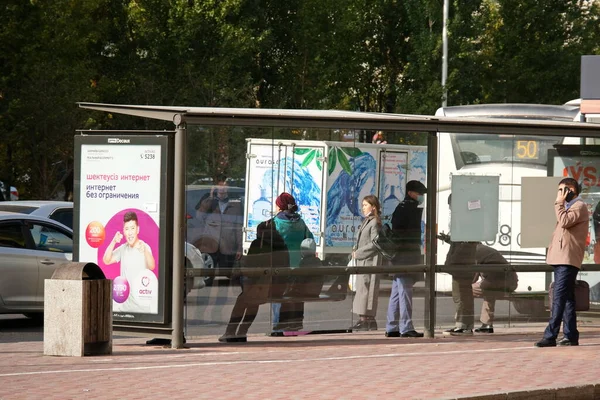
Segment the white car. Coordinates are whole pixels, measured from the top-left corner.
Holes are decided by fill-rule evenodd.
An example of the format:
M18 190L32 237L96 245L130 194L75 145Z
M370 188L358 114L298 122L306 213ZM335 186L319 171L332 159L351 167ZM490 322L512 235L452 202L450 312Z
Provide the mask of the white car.
M19 200L19 194L17 189L13 186L11 186L10 189L10 199L8 200L14 201ZM5 198L6 196L5 186L4 182L0 181L0 199Z
M43 217L51 219L61 223L66 226L72 229L73 225L73 202L57 201L34 201L28 200L26 201L10 201L0 202L0 211L15 212Z
M73 203L61 201L8 201L6 202L0 202L0 212L5 211L26 214L48 218L59 222L71 229L73 226ZM185 264L186 268L213 268L212 261L209 256L209 263L205 262L206 257L193 245L186 242L185 255ZM206 286L206 277L186 278L185 286L187 293L193 289L200 289Z
M0 314L24 314L31 318L41 319L43 314L44 296L44 279L50 279L57 267L63 263L71 261L73 242L71 229L61 224L46 218L17 213L0 212L0 273L2 277L0 281Z

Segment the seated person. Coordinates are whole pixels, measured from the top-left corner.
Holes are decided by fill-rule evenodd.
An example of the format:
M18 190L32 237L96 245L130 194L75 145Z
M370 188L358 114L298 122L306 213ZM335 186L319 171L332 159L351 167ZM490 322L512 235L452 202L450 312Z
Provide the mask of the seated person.
M478 333L494 333L493 325L495 306L495 302L497 298L502 298L506 292L512 292L517 288L518 278L515 271L510 271L506 273L501 271L481 272L475 274L472 288L474 297L483 298L483 302L480 315L481 327L474 329ZM481 265L490 264L509 264L505 258L496 250L483 244L478 244L476 250L476 262Z
M230 319L224 335L219 338L219 342L246 342L248 330L255 319L260 305L266 303L272 298L283 292L281 284L267 276L259 276L257 277L243 277L241 281L242 291L238 297L232 310ZM256 239L252 241L247 255L243 261L243 267L250 268L270 268L289 267L289 253L283 239L276 229L273 223L269 220L258 225Z
M294 276L283 296L289 297L296 297L300 298L313 297L318 297L322 289L323 283L323 277L319 276L303 275L305 276ZM293 303L286 303L282 308L282 313L285 312L285 323L281 322L274 327L275 331L285 330L288 331L297 331L303 329L304 310L304 302L295 302ZM313 238L306 238L301 243L300 249L301 251L301 259L299 263L299 268L306 267L317 267L322 266L322 261L316 255L316 244Z

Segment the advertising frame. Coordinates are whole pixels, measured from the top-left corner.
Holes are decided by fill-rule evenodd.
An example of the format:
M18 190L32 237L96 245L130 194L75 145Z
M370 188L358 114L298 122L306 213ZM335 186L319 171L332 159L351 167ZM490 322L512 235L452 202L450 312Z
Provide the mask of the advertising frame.
M106 244L117 231L117 223L123 227L123 234L115 237L114 249L128 244L123 216L129 212L140 216L135 221L138 226L139 241L151 251L156 265L152 275L145 270L152 279L143 276L141 281L144 286L149 281L148 287L141 286L139 292L152 293L144 298L144 308L126 308L137 284L127 283L127 292L123 301L117 292L122 279L113 285L113 315L115 327L123 323L130 325L170 326L172 319L172 300L173 218L168 218L173 215L174 131L84 131L75 136L74 197L74 260L98 263L110 280L116 272L108 270L101 255L112 243ZM96 230L89 231L93 221L100 227L91 227L101 232L99 243L91 244L90 240L95 240ZM129 176L131 170L134 176L141 170L146 175L138 182ZM150 229L142 238L143 220ZM119 262L112 260L108 262L118 264L120 270L118 278L122 278L123 270ZM115 204L108 207L109 193L111 199L116 197ZM134 198L120 197L122 192L127 192ZM105 176L98 181L88 181L90 176L94 179L98 176ZM86 156L90 150L94 151L93 160ZM95 256L91 256L91 247L98 249ZM88 174L92 162L94 175ZM117 302L125 304L120 310ZM130 167L130 172L122 169ZM107 214L112 216L107 222ZM115 179L111 183L109 176ZM123 182L123 176L129 177ZM96 157L100 150L101 157Z

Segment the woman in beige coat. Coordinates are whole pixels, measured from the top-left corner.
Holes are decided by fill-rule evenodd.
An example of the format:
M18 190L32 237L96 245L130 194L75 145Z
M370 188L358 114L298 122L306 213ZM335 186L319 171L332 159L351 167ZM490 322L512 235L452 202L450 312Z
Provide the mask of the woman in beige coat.
M357 238L357 242L353 249L352 256L356 263L356 266L379 266L382 262L382 257L374 245L373 240L377 235L381 226L381 208L377 196L369 195L362 200L362 212L365 217L358 230ZM360 331L377 330L377 326L375 318L377 310L379 293L379 283L380 277L376 274L359 274L356 279L356 291L353 303L353 312L359 315L359 320L351 329L354 331Z

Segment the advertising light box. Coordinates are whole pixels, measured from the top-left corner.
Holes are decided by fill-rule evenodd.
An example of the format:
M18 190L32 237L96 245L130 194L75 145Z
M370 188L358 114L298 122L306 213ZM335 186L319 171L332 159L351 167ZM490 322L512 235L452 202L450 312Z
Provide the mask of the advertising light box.
M75 259L82 262L94 262L101 268L107 279L112 279L113 321L165 323L165 312L168 299L166 283L172 272L169 268L172 252L172 222L167 222L166 214L168 201L167 196L168 177L170 140L169 136L126 135L116 133L109 135L84 135L75 137L76 164L74 193L75 197Z

